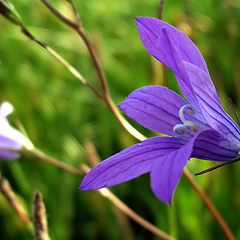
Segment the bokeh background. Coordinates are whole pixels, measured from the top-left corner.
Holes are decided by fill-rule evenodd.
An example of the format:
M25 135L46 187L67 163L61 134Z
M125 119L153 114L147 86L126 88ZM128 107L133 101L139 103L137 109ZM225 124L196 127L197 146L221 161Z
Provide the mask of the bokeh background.
M16 27L0 16L0 57L1 61L0 72L0 101L9 101L15 106L15 112L10 118L13 124L17 118L22 122L33 143L48 154L76 167L83 163L89 164L83 147L86 141L93 142L102 160L137 142L120 125L106 106L45 51L25 37ZM69 239L158 239L154 235L127 218L111 203L94 191L82 192L78 190L82 179L35 159L22 159L14 162L0 160L0 171L8 180L31 216L33 195L37 189L42 193L46 206L49 225L49 233L52 239L64 240ZM160 0L101 0L75 1L75 3L85 29L95 48L103 66L114 102L118 104L131 92L137 88L151 84L164 84L160 64L152 59L141 44L134 20L134 16L144 16L157 17ZM164 20L180 29L191 37L202 53L208 65L211 76L221 98L221 102L228 113L233 116L228 100L229 96L239 110L240 101L240 0L166 0L163 15ZM157 199L150 190L149 175L144 175L132 181L113 187L112 191L139 214L158 227L178 239L225 239L221 230L196 193L186 179L182 177L174 197L172 206L168 206ZM14 4L25 24L39 39L45 42L57 51L76 67L88 81L98 88L100 87L98 79L84 44L76 34L56 19L39 1L15 0ZM240 239L239 221L240 217L240 165L237 163L195 178L219 210L237 238ZM0 239L33 239L32 231L21 222L7 202L0 193ZM200 171L213 164L193 158L188 165L188 169L193 173ZM54 5L67 16L72 15L64 0L54 0ZM167 69L167 87L179 92L174 75ZM135 127L148 137L154 136L154 133L129 120Z

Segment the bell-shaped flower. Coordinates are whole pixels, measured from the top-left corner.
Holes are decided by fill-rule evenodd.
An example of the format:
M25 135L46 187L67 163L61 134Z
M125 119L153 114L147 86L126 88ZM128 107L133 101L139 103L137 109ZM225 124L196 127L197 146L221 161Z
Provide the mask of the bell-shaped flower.
M16 159L20 157L20 153L22 149L32 149L33 147L32 143L21 133L20 132L9 125L7 118L8 115L13 112L13 107L10 103L6 102L5 102L1 104L0 109L0 158L7 159Z
M132 146L114 155L103 161L95 167L85 176L80 187L81 190L92 190L115 185L130 180L150 171L152 190L159 199L170 204L175 189L185 166L191 157L216 161L229 161L240 155L240 128L223 109L220 104L218 95L210 78L206 64L200 52L191 40L182 32L170 25L157 19L146 17L138 17L136 21L141 40L147 51L154 57L163 63L175 73L179 86L187 101L168 88L160 86L148 86L138 89L130 94L119 106L129 117L150 130L168 135L154 137Z

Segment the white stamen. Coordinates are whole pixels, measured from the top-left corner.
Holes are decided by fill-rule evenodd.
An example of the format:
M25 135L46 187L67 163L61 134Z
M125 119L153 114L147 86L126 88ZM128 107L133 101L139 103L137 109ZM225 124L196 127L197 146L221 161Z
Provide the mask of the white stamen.
M197 124L191 121L187 121L184 116L184 112L186 109L190 111L186 112L190 115L193 115L195 112L195 108L192 106L188 104L180 108L179 113L179 117L183 124L176 124L173 128L173 130L176 134L181 135L185 134L187 132L187 128L188 128L193 132L195 133L199 131L200 130L200 126Z
M188 114L191 115L195 114L195 109L192 105L188 104L180 108L179 113L179 117L183 124L184 123L188 120L185 120L184 113L184 112L187 108L188 111L189 109Z
M183 124L178 124L174 126L173 129L173 130L176 134L181 135L185 134L187 130L187 126Z

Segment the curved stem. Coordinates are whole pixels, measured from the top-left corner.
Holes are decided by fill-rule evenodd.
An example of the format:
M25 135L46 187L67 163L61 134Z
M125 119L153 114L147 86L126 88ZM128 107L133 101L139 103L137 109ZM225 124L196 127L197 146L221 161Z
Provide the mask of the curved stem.
M0 191L9 203L13 208L16 213L22 221L24 224L29 225L31 224L31 222L26 212L21 203L18 199L16 195L12 189L8 181L0 175Z
M123 212L132 219L140 225L147 229L151 232L163 239L166 240L173 240L175 239L171 237L162 231L157 228L153 225L144 219L136 213L118 198L108 189L106 188L102 188L97 191L101 193L100 194L107 198L116 206ZM88 166L84 165L83 164L81 168L87 173L91 170Z
M98 98L103 99L103 96L88 82L86 80L73 66L62 57L59 54L46 44L42 42L33 36L24 25L21 24L20 26L23 33L23 34L46 50L49 53L56 59L65 67L67 68L69 72L77 78L80 82L91 90Z
M69 172L75 175L82 176L85 174L81 171L69 165L59 161L54 158L48 156L41 151L35 148L34 148L31 152L34 156L41 160L57 167L64 170Z
M79 25L76 27L75 28L76 32L77 32L84 42L88 50L94 65L99 77L100 82L102 87L103 92L105 96L109 96L109 93L107 84L105 76L99 61L97 56L83 28Z
M108 94L108 87L107 85L105 76L97 56L83 28L80 23L81 22L74 22L70 20L63 15L46 0L41 0L46 7L59 19L64 23L77 32L78 34L84 42L88 50L96 70L98 74L104 95L107 96ZM72 7L74 6L73 3L71 3Z
M193 177L191 173L186 169L184 171L185 178L186 177L196 191L203 200L206 205L216 220L223 231L228 240L235 240L235 238L224 220L216 208L207 196L202 190L199 186L196 181Z
M159 19L162 19L162 15L165 2L165 0L161 0L160 3L160 4L157 16L158 16Z

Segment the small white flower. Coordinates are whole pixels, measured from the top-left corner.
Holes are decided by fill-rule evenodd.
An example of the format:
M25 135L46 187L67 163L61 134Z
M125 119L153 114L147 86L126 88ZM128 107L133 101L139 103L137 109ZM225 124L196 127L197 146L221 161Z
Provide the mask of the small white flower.
M10 159L14 159L19 158L20 154L19 154L22 149L24 148L29 150L33 148L33 144L20 132L9 125L7 118L7 116L13 112L13 107L10 103L6 102L3 102L0 107L0 158Z

